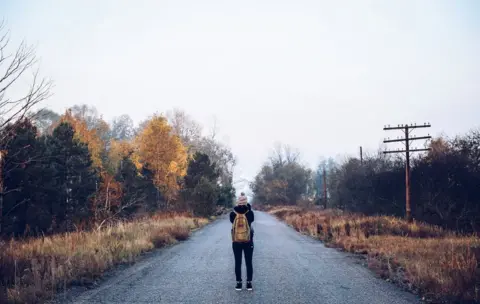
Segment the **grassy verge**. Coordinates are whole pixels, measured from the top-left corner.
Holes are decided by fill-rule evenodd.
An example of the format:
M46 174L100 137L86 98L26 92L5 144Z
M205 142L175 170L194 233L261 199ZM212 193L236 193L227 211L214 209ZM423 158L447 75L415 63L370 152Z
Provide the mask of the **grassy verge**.
M186 215L174 214L156 216L132 222L114 224L99 231L76 232L53 236L22 241L11 241L0 245L0 278L2 285L3 298L0 302L19 303L39 303L52 296L58 290L73 285L81 285L90 284L104 272L116 265L124 263L133 263L140 254L158 247L162 247L188 238L192 230L204 225L209 221L201 218L192 218Z
M384 278L393 281L421 294L427 299L438 301L480 303L480 238L476 237L460 236L437 227L421 223L409 223L401 219L390 217L369 217L356 214L348 214L333 210L309 210L293 207L273 208L269 212L281 219L298 231L319 239L323 241L330 246L354 253L366 254L369 267Z

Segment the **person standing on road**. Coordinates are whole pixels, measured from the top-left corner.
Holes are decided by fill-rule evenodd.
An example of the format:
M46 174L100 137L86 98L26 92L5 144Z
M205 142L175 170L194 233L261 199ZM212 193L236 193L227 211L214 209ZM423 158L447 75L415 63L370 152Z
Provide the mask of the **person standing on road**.
M244 253L247 272L247 282L246 286L247 290L253 290L252 283L253 269L252 260L254 247L253 238L254 233L251 225L254 220L254 212L253 212L245 194L242 192L237 202L237 206L235 206L230 214L230 220L232 224L232 246L235 260L236 290L242 290L242 277L241 273L242 259L242 252Z

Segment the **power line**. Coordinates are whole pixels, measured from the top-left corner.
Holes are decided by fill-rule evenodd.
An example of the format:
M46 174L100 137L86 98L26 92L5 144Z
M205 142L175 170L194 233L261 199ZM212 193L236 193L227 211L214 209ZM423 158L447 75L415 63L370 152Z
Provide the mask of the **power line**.
M427 128L432 126L428 123L424 123L423 125L410 124L400 125L395 126L397 127L384 126L383 130L387 131L392 130L402 130L405 136L404 138L390 139L389 137L382 142L386 143L401 142L405 145L405 149L390 150L390 151L387 150L383 152L384 154L395 153L406 153L406 163L405 167L406 185L406 218L408 221L412 221L411 211L410 188L410 152L418 152L429 151L431 148L417 149L410 149L410 142L416 140L424 140L431 139L431 136L410 137L411 130L419 128Z

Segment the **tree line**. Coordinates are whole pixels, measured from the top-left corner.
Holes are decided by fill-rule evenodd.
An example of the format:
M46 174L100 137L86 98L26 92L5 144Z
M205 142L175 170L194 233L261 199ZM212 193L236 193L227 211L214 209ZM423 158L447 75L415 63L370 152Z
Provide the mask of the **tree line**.
M292 149L279 145L268 162L260 170L251 185L255 198L255 202L261 204L291 204L318 205L324 208L334 208L371 215L391 215L401 217L405 216L405 160L400 156L385 155L380 151L372 155L368 155L361 160L355 157L347 157L342 163L330 159L322 161L314 171L301 163L297 153L291 153ZM411 163L411 189L412 215L415 219L458 231L470 233L480 231L480 166L480 130L472 130L465 134L450 138L444 136L433 139L428 145L431 151L414 157ZM327 200L323 199L326 179Z
M0 22L0 236L39 235L96 227L100 228L104 223L160 210L181 210L204 216L212 214L218 206L231 206L234 196L232 178L235 159L230 149L215 138L216 130L205 136L201 126L182 110L175 109L164 115L155 114L136 126L128 115L123 115L107 123L93 106L75 105L61 115L49 109L39 109L42 102L51 96L54 83L47 78L40 76L35 49L24 42L14 46L4 22Z
M7 124L0 131L3 140L0 147L2 153L1 230L3 235L37 235L99 227L106 222L160 210L185 210L204 216L212 214L218 205L231 206L235 194L232 182L232 172L235 160L229 148L219 142L212 135L203 137L201 127L182 110L174 110L165 115L154 115L135 128L131 119L126 115L119 117L109 124L103 120L94 107L82 105L73 107L62 115L49 110L44 110Z

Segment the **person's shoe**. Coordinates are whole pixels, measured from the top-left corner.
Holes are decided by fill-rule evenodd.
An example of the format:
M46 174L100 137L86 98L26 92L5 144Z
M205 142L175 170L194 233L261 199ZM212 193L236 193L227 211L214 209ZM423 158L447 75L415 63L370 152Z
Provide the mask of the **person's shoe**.
M240 291L242 290L242 283L241 281L237 281L235 288L235 290Z
M246 286L247 290L252 291L253 289L252 282L251 281L247 281L247 282Z

